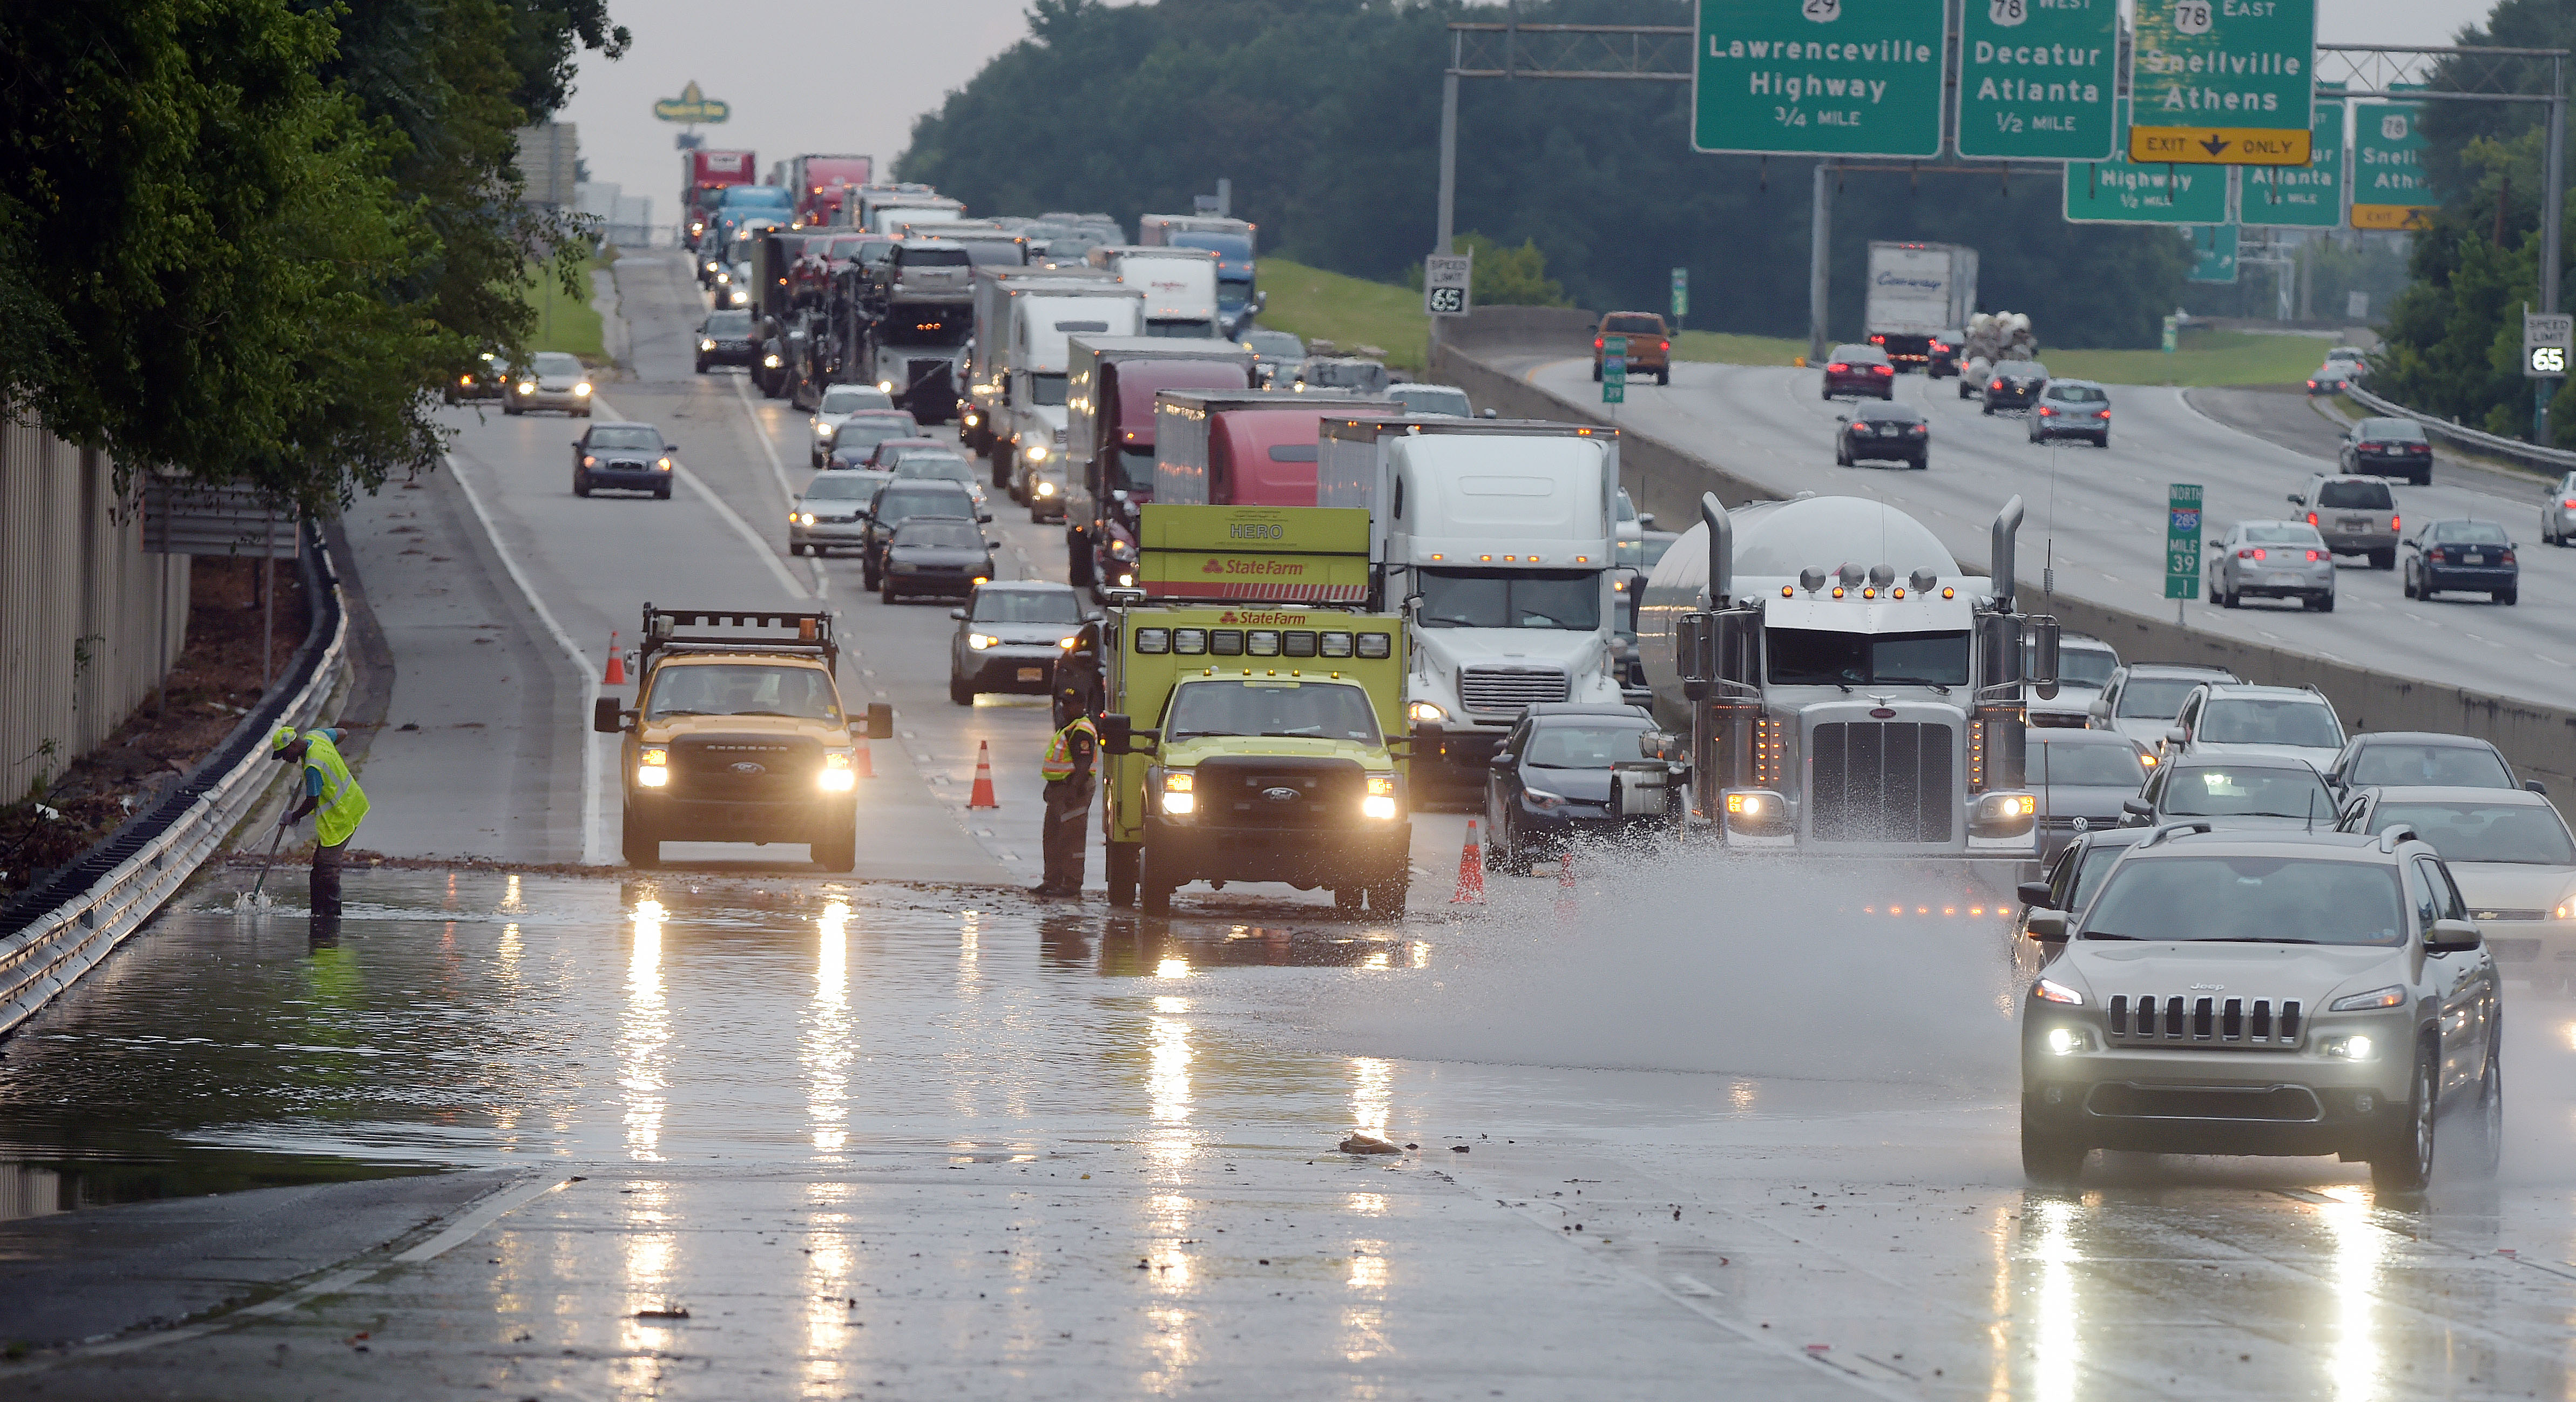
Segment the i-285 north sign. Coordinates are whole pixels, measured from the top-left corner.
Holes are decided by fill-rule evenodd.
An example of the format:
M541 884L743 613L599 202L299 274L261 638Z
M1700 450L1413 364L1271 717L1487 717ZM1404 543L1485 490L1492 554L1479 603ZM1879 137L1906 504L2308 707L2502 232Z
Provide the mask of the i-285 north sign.
M1694 70L1693 145L1697 151L1809 155L1857 155L1916 158L1937 156L1941 143L1946 6L1926 0L1699 0Z

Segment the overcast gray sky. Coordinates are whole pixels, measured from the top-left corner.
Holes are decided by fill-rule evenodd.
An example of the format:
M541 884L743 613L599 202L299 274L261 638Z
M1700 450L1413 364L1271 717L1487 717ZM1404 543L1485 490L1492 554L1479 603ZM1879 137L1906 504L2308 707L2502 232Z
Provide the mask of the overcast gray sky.
M771 163L802 151L874 154L882 175L909 140L912 121L969 80L989 58L1026 34L1025 0L858 0L737 0L718 6L699 0L611 0L611 15L634 33L634 49L617 63L585 55L574 99L562 117L579 124L580 148L594 178L652 198L654 220L666 223L676 215L680 165L671 139L680 128L655 120L651 106L695 79L707 96L731 103L732 120L707 130L711 146L754 149L764 174ZM2488 13L2492 0L2318 0L2323 42L2439 44Z

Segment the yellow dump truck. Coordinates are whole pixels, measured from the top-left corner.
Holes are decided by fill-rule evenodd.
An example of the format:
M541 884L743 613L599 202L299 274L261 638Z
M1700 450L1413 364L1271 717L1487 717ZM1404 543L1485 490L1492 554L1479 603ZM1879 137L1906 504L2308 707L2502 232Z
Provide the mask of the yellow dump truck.
M1367 584L1367 515L1364 511L1285 507L1147 505L1143 510L1139 589L1117 591L1101 630L1104 764L1109 890L1113 903L1138 902L1149 915L1167 913L1174 889L1192 882L1277 881L1303 889L1331 888L1340 912L1401 913L1409 884L1410 822L1404 708L1406 644L1402 617L1358 612Z
M856 822L852 732L859 727L843 708L835 679L838 652L829 613L660 609L645 604L633 708L607 695L595 702L594 730L623 736L619 760L624 857L637 868L657 865L662 841L808 843L812 860L827 871L848 872L855 864Z

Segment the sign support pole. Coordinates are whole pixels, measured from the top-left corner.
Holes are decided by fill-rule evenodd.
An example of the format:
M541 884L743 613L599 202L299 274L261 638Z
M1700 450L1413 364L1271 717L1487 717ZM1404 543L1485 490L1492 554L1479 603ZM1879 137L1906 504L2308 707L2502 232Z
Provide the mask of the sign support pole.
M2561 312L2561 227L2564 217L2565 114L2567 101L2564 56L2552 57L2551 92L2545 139L2545 192L2541 207L2542 250L2540 260L2540 300L2545 313ZM2550 443L2549 403L2556 381L2544 380L2535 383L2534 443L2545 447Z
M1443 78L1442 95L1435 251L1443 256L1453 254L1456 145L1458 115L1458 68L1461 55L1462 37L1452 31L1453 56ZM1434 315L1429 319L1426 375L1438 375L1437 363L1443 339L1443 318Z
M1811 220L1810 323L1808 358L1811 364L1822 364L1828 350L1828 304L1830 284L1830 243L1834 169L1829 161L1820 158L1814 166Z

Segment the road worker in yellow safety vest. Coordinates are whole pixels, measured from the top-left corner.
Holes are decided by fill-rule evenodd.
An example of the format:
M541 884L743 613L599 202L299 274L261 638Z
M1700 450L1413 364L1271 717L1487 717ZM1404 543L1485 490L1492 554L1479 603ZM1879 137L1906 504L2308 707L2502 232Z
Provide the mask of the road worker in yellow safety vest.
M302 781L300 799L280 815L279 827L289 828L309 814L314 818L317 847L310 870L309 901L312 916L336 921L341 912L342 860L351 837L369 810L368 799L350 772L336 745L344 732L328 728L299 733L292 727L280 727L271 735L274 759L300 765Z
M1058 715L1071 715L1053 735L1042 762L1045 810L1042 844L1045 875L1032 893L1043 898L1079 898L1082 892L1089 820L1095 793L1094 760L1099 744L1099 734L1089 713L1059 695Z

